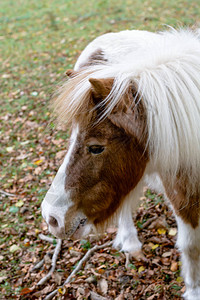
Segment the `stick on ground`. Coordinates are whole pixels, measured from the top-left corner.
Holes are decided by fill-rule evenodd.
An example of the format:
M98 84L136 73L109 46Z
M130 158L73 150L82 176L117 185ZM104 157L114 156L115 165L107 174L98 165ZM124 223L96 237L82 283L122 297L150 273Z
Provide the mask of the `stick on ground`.
M16 197L16 195L6 192L0 189L0 193L6 196L12 197Z
M112 245L112 240L101 245L96 245L87 252L82 259L81 259L76 267L68 277L64 283L61 287L62 288L68 283L72 280L73 276L80 270L84 262L86 262L93 253L98 250ZM58 292L58 288L52 292L48 295L46 296L44 300L49 300L53 298L56 294Z
M51 269L50 269L49 273L38 282L37 285L41 285L45 283L50 278L56 267L56 262L61 249L62 241L61 239L58 239L56 240L57 242L54 252L52 259Z
M57 241L56 239L49 237L43 234L39 234L39 238L42 240L46 241L53 244L56 240Z

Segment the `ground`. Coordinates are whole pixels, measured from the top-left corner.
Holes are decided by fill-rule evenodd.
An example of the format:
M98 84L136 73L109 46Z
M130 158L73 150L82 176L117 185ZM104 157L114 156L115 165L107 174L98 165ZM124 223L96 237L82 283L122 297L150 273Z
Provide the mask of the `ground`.
M48 105L51 94L65 78L65 69L72 68L82 49L95 37L105 32L132 29L160 30L165 29L164 23L175 27L198 24L200 12L199 1L148 1L132 0L106 1L102 0L70 1L61 0L43 1L36 0L24 1L7 0L1 2L0 28L1 54L0 60L1 66L0 76L1 80L0 101L0 138L1 142L0 157L0 209L1 242L0 267L0 299L43 299L45 295L63 283L85 252L97 243L102 243L114 237L116 229L110 229L98 242L91 238L86 241L64 241L55 272L51 279L42 287L31 290L48 271L49 261L54 246L40 239L39 233L48 234L46 226L41 216L40 204L63 158L67 144L68 132L66 128L56 128L50 117ZM174 247L176 236L176 225L171 212L163 202L162 197L147 191L135 217L140 239L144 244L143 251L146 261L133 260L125 268L125 255L109 247L95 252L75 277L72 283L59 290L59 297L67 299L92 299L91 291L110 299L179 299L184 287L180 273L179 253ZM34 265L45 257L45 264L36 271L31 271Z

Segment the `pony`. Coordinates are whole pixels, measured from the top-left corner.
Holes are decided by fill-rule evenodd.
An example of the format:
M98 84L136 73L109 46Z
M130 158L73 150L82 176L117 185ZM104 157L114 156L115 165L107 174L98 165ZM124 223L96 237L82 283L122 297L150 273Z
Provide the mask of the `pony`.
M71 128L71 135L67 153L42 203L42 214L48 224L50 232L59 238L80 237L89 233L92 227L101 230L114 220L118 219L118 230L113 246L129 253L142 250L132 218L132 211L137 208L140 194L146 180L156 184L157 191L163 193L170 203L175 215L178 227L177 246L181 252L182 272L186 284L185 299L192 300L200 300L200 130L200 34L198 30L185 29L171 30L155 33L136 30L105 34L92 41L83 51L77 61L73 70L66 71L69 78L57 92L53 101L53 106L59 122Z

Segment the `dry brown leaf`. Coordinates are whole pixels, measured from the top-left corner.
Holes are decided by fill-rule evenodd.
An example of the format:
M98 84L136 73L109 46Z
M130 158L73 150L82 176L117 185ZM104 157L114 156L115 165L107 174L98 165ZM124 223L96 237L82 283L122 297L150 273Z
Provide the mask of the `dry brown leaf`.
M170 271L171 269L172 272L176 272L178 269L178 263L174 261L171 263Z
M108 290L108 282L103 278L98 281L99 288L103 295L106 295Z

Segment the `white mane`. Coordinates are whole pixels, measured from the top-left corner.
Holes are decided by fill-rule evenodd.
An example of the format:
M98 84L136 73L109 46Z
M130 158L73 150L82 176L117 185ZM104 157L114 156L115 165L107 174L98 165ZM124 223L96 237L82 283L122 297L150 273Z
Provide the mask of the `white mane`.
M69 114L79 109L87 96L90 88L89 78L115 78L114 86L110 94L105 101L108 103L104 116L108 115L112 110L120 101L124 93L132 82L137 87L138 93L143 100L147 112L148 140L148 145L151 159L160 172L166 172L171 176L176 175L179 170L184 170L190 174L192 180L200 180L200 37L198 33L188 30L182 30L178 31L172 30L172 31L151 35L143 41L139 48L128 54L120 62L111 64L107 63L93 66L82 71L81 74L70 81L77 80L80 75L81 79L68 96L70 100L63 101L64 113Z

